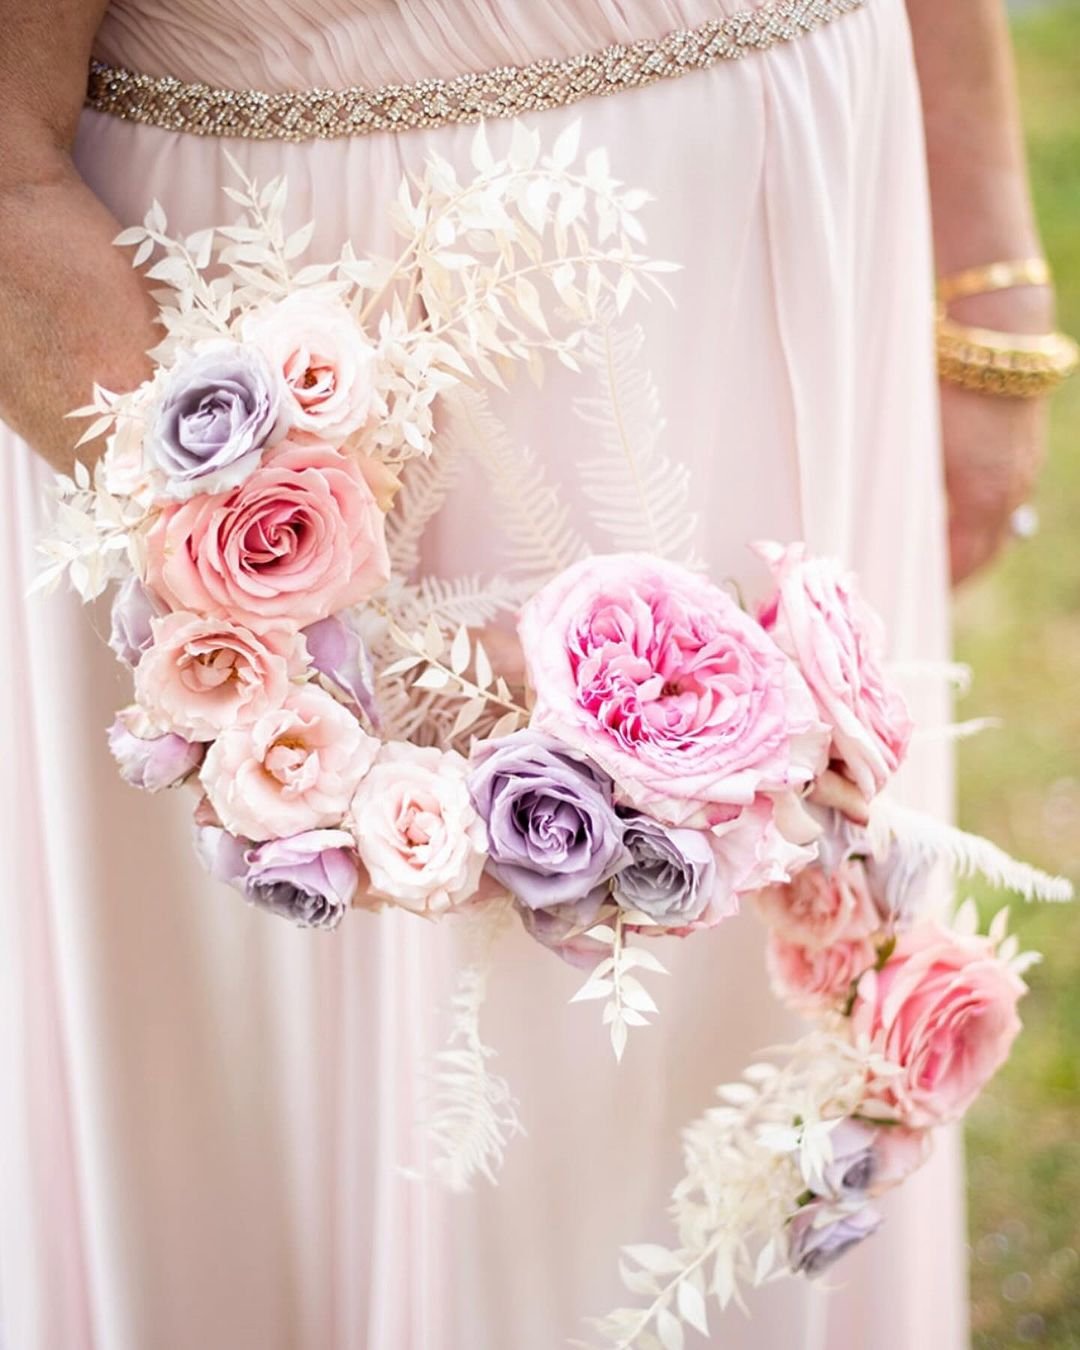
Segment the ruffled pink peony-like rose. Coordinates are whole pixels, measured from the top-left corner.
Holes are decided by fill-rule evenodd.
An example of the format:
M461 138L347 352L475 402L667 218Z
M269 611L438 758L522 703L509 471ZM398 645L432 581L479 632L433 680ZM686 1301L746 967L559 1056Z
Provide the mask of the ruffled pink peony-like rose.
M280 708L265 713L251 724L230 726L209 749L200 778L217 818L230 833L257 842L339 826L360 781L375 760L380 742L365 733L353 715L326 692L309 683L293 690Z
M824 948L805 947L786 940L775 930L769 935L766 951L766 962L773 992L784 1004L804 1014L811 1015L842 1007L850 994L854 983L876 963L876 949L869 940L841 941Z
M899 936L894 952L881 971L868 973L860 982L852 1013L852 1029L901 1071L883 1078L876 1094L894 1107L901 1122L916 1129L959 1119L1007 1057L1020 1025L1016 1004L1027 989L1024 983L996 954L989 938L956 934L934 920L924 920Z
M914 727L904 697L890 683L882 666L883 628L880 619L859 594L853 576L832 559L806 558L804 544L762 543L755 548L771 568L778 590L758 617L777 643L798 665L832 734L831 758L842 762L852 780L868 798L877 793L902 762Z
M284 701L292 679L305 669L304 641L294 632L269 629L259 635L226 620L176 612L152 621L153 643L145 652L135 672L136 700L156 725L199 741L211 741L232 724L249 723Z
M147 571L152 588L172 609L222 617L256 630L283 625L303 627L373 595L388 580L390 567L385 537L385 519L360 462L320 443L299 445L285 441L245 482L231 492L201 497L162 510L147 537Z
M467 785L468 762L456 752L402 743L385 743L374 766L361 783L351 804L347 824L370 879L370 896L434 918L476 896L486 856L486 827L474 807Z
M759 910L772 929L786 941L820 949L839 941L865 939L876 933L883 925L868 884L863 864L859 859L844 859L830 871L816 864L803 868L788 884L767 887L756 897Z
M710 824L728 819L727 807L750 805L760 793L798 787L810 781L824 764L826 737L809 692L796 667L729 595L679 565L642 554L592 556L562 571L523 607L518 629L536 702L532 725L591 757L616 781L618 799L672 824Z
M283 391L281 418L284 426L339 442L363 425L372 413L375 398L376 350L346 306L335 298L298 291L251 316L244 326L244 336L260 349L279 378Z

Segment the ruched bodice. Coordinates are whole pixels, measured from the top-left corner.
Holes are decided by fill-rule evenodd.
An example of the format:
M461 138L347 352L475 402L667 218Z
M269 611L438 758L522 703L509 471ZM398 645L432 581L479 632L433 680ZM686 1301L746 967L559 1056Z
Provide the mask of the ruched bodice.
M380 85L523 64L542 56L563 57L591 51L612 43L654 37L757 5L761 0L512 0L323 0L316 6L302 0L116 0L109 8L95 43L95 56L106 62L149 73L227 87L271 90Z

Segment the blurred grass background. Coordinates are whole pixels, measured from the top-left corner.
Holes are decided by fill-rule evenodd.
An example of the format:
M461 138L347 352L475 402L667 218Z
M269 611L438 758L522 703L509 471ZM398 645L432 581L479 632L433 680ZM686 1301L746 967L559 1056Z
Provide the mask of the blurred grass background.
M1043 529L1033 542L1016 547L992 573L963 590L957 605L958 655L975 669L974 688L958 707L958 716L1002 715L1005 726L961 745L960 814L965 827L988 834L1018 855L1080 882L1080 378L1075 379L1053 400L1050 461L1037 498ZM1013 926L1025 945L1042 950L1046 961L1032 972L1023 1014L1026 1028L1010 1062L970 1115L967 1134L973 1350L1029 1345L1080 1350L1080 906L1028 906L1015 902ZM1080 335L1080 0L1017 7L1013 22L1035 196L1045 244L1057 278L1061 327ZM988 915L1001 901L989 894L980 898Z

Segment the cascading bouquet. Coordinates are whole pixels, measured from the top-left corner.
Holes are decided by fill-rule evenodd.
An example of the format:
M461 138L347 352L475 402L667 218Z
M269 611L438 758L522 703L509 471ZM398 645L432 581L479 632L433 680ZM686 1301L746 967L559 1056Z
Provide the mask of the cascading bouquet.
M664 970L645 938L691 935L733 917L750 894L770 925L769 968L777 996L815 1018L812 1031L778 1058L754 1065L686 1135L687 1174L674 1199L678 1246L628 1248L624 1279L648 1304L604 1318L599 1331L617 1346L681 1346L684 1323L704 1329L709 1291L724 1303L785 1267L813 1274L878 1223L868 1199L921 1161L931 1127L960 1115L1009 1050L1025 963L999 921L981 938L967 909L951 928L921 915L934 867L977 870L1032 897L1066 898L1068 885L1010 860L993 845L891 804L881 792L901 764L914 728L882 658L882 630L844 569L797 546L756 545L773 592L756 613L701 573L687 471L663 456L657 391L636 364L643 337L618 317L670 267L640 254L642 193L617 182L601 149L580 159L576 126L544 153L536 135L518 126L502 159L477 132L470 183L435 155L418 178L404 180L392 213L403 247L393 262L343 249L335 263L297 266L313 227L286 232L284 181L258 188L237 168L239 223L174 239L158 206L118 239L157 282L164 334L153 377L129 395L95 389L86 439L106 435L102 459L56 482L56 521L40 586L68 577L87 601L116 582L110 645L133 673L135 701L119 713L108 738L125 780L148 790L194 785L197 849L210 870L256 905L308 928L333 929L352 907L474 919L484 951L461 972L450 1047L438 1057L432 1120L437 1175L454 1189L495 1170L518 1121L510 1089L492 1070L477 1021L498 930L514 910L535 939L589 971L576 1000L601 999L616 1055L657 1007L638 977ZM512 444L481 391L523 364L535 374L548 355L595 384L577 403L588 442L575 461L585 502L611 553L590 554L536 458ZM467 458L487 474L509 546L508 568L493 578L424 575L421 543Z

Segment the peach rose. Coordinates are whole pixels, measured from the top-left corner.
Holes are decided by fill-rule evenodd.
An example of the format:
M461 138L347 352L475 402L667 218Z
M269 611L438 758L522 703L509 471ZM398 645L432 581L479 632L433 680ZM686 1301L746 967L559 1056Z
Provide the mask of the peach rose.
M259 631L284 624L300 628L372 596L390 577L384 518L360 463L321 443L298 445L285 441L242 485L227 493L204 496L162 510L147 537L147 571L153 589L171 608L219 616Z
M900 1070L877 1085L877 1096L894 1107L902 1123L917 1128L945 1123L960 1118L1007 1057L1020 1025L1016 1004L1026 991L1025 983L997 956L989 938L956 934L934 920L924 920L898 938L896 948L880 972L870 972L860 980L852 1013L852 1030Z
M281 381L283 395L280 415L284 426L339 442L363 425L372 413L375 398L376 350L346 306L336 299L300 290L253 315L244 325L244 336L262 351Z
M804 544L789 545L759 544L756 551L770 564L778 591L758 617L782 650L796 662L814 697L819 713L832 730L831 758L840 762L867 799L877 793L903 760L914 727L904 699L887 678L882 663L883 631L880 619L859 594L853 577L833 559L806 558Z
M486 828L474 807L467 785L468 762L456 752L402 743L386 743L356 793L346 820L370 879L370 895L377 900L391 903L434 917L471 899L477 891L486 856Z
M818 949L828 947L841 940L857 940L869 938L883 926L868 885L863 864L858 859L845 859L830 872L817 863L799 871L788 884L768 887L757 895L757 904L764 918L779 936L790 942Z
M290 689L290 681L305 669L304 642L296 633L270 629L259 635L223 619L207 618L181 611L152 621L153 644L146 650L135 672L136 701L159 728L180 732L190 740L211 741L232 724L248 723L282 703Z
M866 940L841 941L824 948L806 947L786 940L775 930L769 935L766 951L766 962L772 988L776 996L787 1006L806 1015L813 1015L843 1006L855 983L878 959L873 943Z
M379 749L379 741L365 733L353 715L322 689L309 683L294 689L280 707L263 714L249 725L230 726L209 749L201 774L202 784L221 824L233 834L256 842L339 826L362 776L369 770Z

